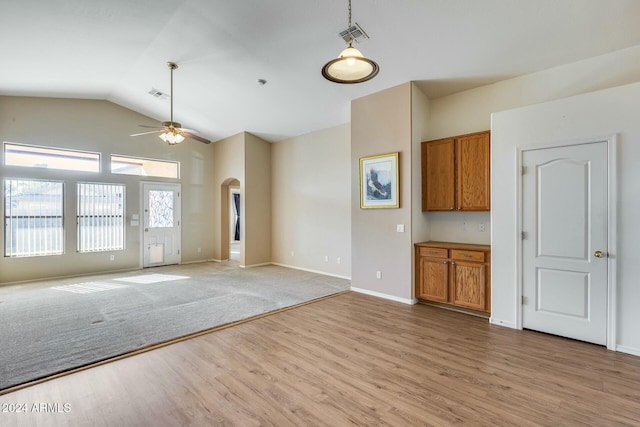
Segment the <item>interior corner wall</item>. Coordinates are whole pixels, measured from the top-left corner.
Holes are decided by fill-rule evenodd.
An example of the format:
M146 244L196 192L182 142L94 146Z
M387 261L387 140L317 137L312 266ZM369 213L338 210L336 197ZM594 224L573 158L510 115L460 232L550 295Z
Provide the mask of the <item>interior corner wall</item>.
M222 260L223 251L222 244L224 240L222 233L227 233L227 227L222 223L223 217L223 210L228 211L228 194L223 194L222 190L224 183L232 179L240 181L241 203L241 231L241 236L245 236L245 221L243 221L245 208L243 196L246 187L245 170L245 136L243 132L218 141L213 144L213 185L211 189L214 205L210 213L210 220L213 225L212 239L213 243L213 260ZM240 264L244 266L244 243L245 239L241 239L241 251Z
M250 266L271 263L272 231L272 196L271 183L272 179L271 164L271 144L249 133L244 132L245 151L245 179L246 183L242 191L244 210L242 217L244 218L244 245L242 249L244 256L244 266Z
M568 141L577 141L617 135L617 247L610 255L617 259L617 346L619 350L640 356L640 312L637 305L640 300L640 288L637 281L640 276L640 255L637 249L640 236L637 214L640 210L640 128L640 82L632 84L545 103L497 113L492 116L493 147L492 154L492 178L499 179L510 184L500 191L492 192L493 220L500 225L493 228L492 245L492 322L516 325L517 265L516 253L517 217L517 168L515 167L517 148Z
M430 226L427 215L422 214L422 173L421 150L421 143L427 139L428 135L429 112L430 102L427 96L412 82L412 105L411 109L412 147L412 237L413 243L421 242L429 240L431 235Z
M632 83L640 80L640 45L607 54L518 77L440 98L430 100L428 131L427 140L436 139L490 129L492 113L568 97L590 92ZM490 244L492 227L498 224L489 212L432 212L423 214L427 216L430 226L432 240ZM492 173L491 195L509 188L511 183L501 177L494 179ZM479 232L477 225L481 222L485 223L485 232ZM463 231L463 222L467 223L469 231Z
M351 211L352 243L352 285L353 289L407 302L412 302L412 222L411 218L412 206L412 158L411 97L412 83L407 83L352 101L351 106ZM360 204L360 182L359 161L361 157L399 152L399 185L400 207L396 209L361 209ZM397 232L395 227L400 224L405 226L405 232ZM376 271L381 272L381 279L376 278Z
M280 141L272 145L272 192L273 228L272 258L274 263L346 278L351 278L351 189L350 124L345 124Z

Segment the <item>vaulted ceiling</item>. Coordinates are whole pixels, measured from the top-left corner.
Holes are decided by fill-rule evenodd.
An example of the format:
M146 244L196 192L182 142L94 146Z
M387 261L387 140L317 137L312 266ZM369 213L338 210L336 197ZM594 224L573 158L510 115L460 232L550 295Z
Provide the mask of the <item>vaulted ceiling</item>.
M169 101L148 94L153 89L168 93L170 88L168 61L179 63L174 75L174 119L186 127L198 129L204 137L215 140L247 130L271 142L348 122L351 100L409 81L416 81L427 96L432 98L640 44L640 0L352 0L353 21L360 25L370 37L357 44L364 54L378 62L381 70L376 79L357 85L340 85L326 81L320 74L321 67L346 46L338 34L347 28L347 0L0 0L0 38L3 47L0 62L0 95L37 96L105 99L161 121L169 119Z

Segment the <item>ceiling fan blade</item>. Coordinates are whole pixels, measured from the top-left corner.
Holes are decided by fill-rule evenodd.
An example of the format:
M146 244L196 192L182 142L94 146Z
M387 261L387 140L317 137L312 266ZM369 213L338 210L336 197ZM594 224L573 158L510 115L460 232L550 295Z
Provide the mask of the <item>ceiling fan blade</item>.
M157 129L153 131L138 133L129 135L133 137L135 136L138 136L155 133L163 132L165 130L163 129Z
M182 135L189 138L194 139L198 141L202 142L206 144L210 144L212 142L211 141L202 137L195 135L190 132L182 132Z
M141 124L138 126L146 128L151 128L158 129L158 125L152 125L154 126L148 125L143 125Z
M185 132L186 132L194 134L199 134L200 132L198 130L186 128L180 128L180 131Z

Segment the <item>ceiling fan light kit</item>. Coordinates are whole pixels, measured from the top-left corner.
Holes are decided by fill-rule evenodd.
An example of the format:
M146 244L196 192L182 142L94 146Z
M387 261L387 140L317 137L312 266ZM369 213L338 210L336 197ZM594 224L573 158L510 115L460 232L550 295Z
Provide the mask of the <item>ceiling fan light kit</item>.
M360 51L352 46L354 37L351 31L352 26L351 21L351 0L349 0L348 5L349 18L348 19L348 34L346 37L348 41L348 47L342 51L338 57L328 62L322 69L322 73L323 77L332 82L344 84L351 84L365 82L375 77L379 71L379 65L374 61L365 57Z
M196 131L192 129L187 130L182 127L181 123L175 122L173 120L173 71L179 67L175 62L166 62L171 71L170 112L170 120L161 123L162 128L151 131L130 135L135 136L161 132L159 138L170 145L175 145L181 143L187 138L194 139L204 143L209 144L211 141L193 134ZM143 126L147 128L151 126Z

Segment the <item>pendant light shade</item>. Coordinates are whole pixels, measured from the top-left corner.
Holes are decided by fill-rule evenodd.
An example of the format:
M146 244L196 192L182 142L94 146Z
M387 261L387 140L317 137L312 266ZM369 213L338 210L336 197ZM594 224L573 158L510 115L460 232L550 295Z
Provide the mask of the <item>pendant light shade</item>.
M357 49L352 46L354 38L349 31L349 44L347 48L343 50L337 58L330 61L322 68L322 75L328 80L336 83L347 84L359 83L367 81L375 77L379 71L379 67L377 63L372 60L367 58ZM352 29L351 20L351 0L348 3L349 10L348 31Z
M349 45L349 47L343 50L337 58L328 62L322 69L322 75L327 79L333 82L346 84L363 82L371 79L377 75L379 71L379 67L377 63L363 56L359 50Z

